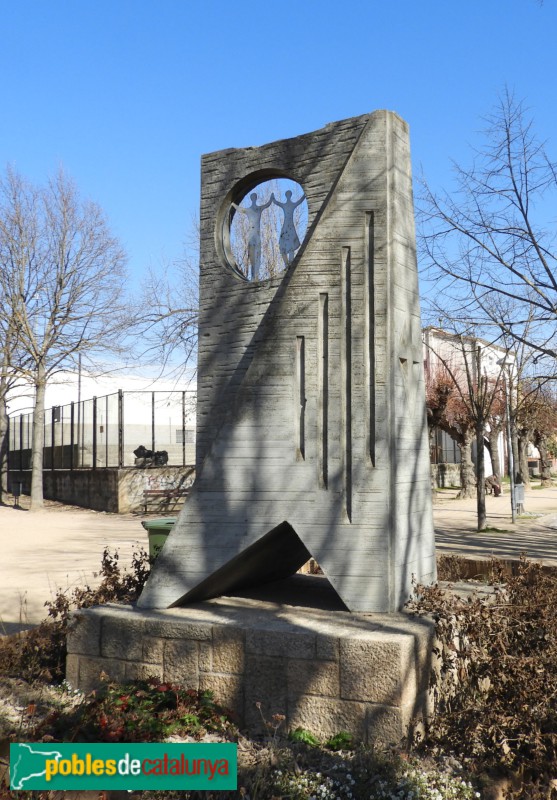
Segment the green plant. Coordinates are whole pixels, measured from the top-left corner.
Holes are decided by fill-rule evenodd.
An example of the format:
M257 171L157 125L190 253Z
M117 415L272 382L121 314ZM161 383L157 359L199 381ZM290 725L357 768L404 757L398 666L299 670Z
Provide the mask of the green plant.
M336 751L353 749L354 741L354 737L349 733L345 731L340 731L328 740L325 745L328 749Z
M290 741L298 743L302 743L311 746L319 746L319 740L310 732L303 729L299 727L294 730L290 732L288 737Z
M162 683L155 678L123 684L108 683L69 713L55 713L47 718L37 732L40 737L46 735L60 741L139 742L159 741L173 735L192 736L200 740L208 731L222 733L232 730L227 713L213 701L212 692L200 692L169 683Z
M126 734L126 716L161 719L160 737L176 735L200 738L207 732L222 738L239 738L238 759L238 791L219 792L219 800L269 800L274 797L292 800L378 800L471 800L475 793L458 764L450 769L436 767L430 759L427 768L414 757L400 756L393 750L382 751L369 746L334 752L321 746L282 740L271 746L258 738L253 740L239 736L208 693L196 693L153 680L121 685L107 684L97 693L82 700L77 710L65 712L55 703L54 714L41 726L26 727L25 741L56 738L77 741L122 741ZM157 792L144 793L145 800L208 800L207 792ZM68 692L63 687L42 687L46 695L70 699ZM0 798L10 796L7 784L0 775ZM35 800L52 800L50 793L32 795ZM154 736L153 726L147 725L148 736ZM31 794L21 793L21 798L31 800ZM185 705L175 698L185 696ZM12 681L12 685L20 687L21 682Z
M285 761L269 776L267 793L258 796L262 798L280 797L292 800L450 800L472 800L479 797L471 783L458 775L451 775L431 767L426 769L415 759L403 759L395 753L381 753L369 748L360 748L341 759L335 754L321 752L321 758L310 765L304 765L301 754L296 761ZM320 754L312 750L316 759Z

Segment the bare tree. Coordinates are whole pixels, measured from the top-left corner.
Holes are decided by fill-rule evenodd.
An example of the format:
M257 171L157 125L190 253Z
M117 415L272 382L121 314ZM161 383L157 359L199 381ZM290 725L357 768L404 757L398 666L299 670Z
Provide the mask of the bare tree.
M487 369L486 354L490 353L491 345L475 337L436 331L434 338L426 337L426 344L435 356L436 368L433 372L427 392L429 405L439 403L438 415L440 425L455 438L461 449L461 497L472 496L472 481L466 469L471 462L469 453L474 437L476 442L476 478L477 520L478 530L482 530L486 523L485 486L485 465L484 446L492 418L502 406L502 377L505 359L497 358L491 352L491 366ZM439 343L437 349L434 343L437 339ZM447 398L443 409L443 398ZM501 348L496 351L499 357Z
M122 300L125 274L125 255L119 243L111 234L101 209L94 203L82 200L74 184L62 171L44 188L33 187L12 169L8 169L4 180L0 182L0 286L5 301L0 312L4 326L11 325L15 333L19 358L9 367L33 386L35 398L33 420L32 455L31 509L41 508L43 501L43 442L45 390L49 379L56 373L70 366L79 353L91 357L102 352L116 353L125 330L125 307Z
M536 351L539 357L557 358L557 253L555 245L555 227L550 224L551 197L557 188L557 165L548 158L544 144L537 139L524 105L506 91L488 120L484 141L471 166L467 168L455 165L457 187L453 193L434 193L425 183L420 204L422 264L431 270L443 295L441 306L453 316L456 311L478 324L496 327L506 335Z
M6 179L0 185L0 286L3 296L3 302L0 308L0 334L2 338L2 345L0 370L0 464L2 491L6 492L8 488L8 424L7 401L15 386L22 380L21 369L29 366L29 359L24 352L20 338L20 329L11 298L19 300L22 291L21 278L27 264L31 262L38 249L38 235L35 222L37 215L38 198L36 190L32 187L24 184L23 180L8 168Z
M524 388L524 397L520 411L520 418L527 434L524 438L525 442L531 441L537 447L540 457L540 469L542 486L551 486L551 463L550 448L557 432L557 395L552 385L545 382L541 383L530 380ZM521 447L518 454L521 459L522 470L528 475L527 454L525 447Z
M8 399L21 383L20 374L13 368L23 356L18 345L17 331L12 317L0 313L0 458L0 503L2 503L4 495L8 492L9 484L8 476L9 422L7 407Z
M141 297L136 303L136 311L134 317L134 329L138 331L147 346L141 356L155 364L162 374L173 376L176 380L191 379L194 373L192 368L196 358L199 305L198 278L199 238L199 219L193 217L185 243L182 257L170 263L164 263L150 269L142 286Z

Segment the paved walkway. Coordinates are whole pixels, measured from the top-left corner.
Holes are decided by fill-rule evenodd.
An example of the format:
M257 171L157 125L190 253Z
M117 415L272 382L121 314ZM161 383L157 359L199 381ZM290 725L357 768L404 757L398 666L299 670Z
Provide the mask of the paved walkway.
M45 617L44 603L53 598L58 588L69 590L77 586L95 582L104 548L118 549L122 564L129 565L133 551L143 547L147 550L147 535L141 524L142 516L107 514L49 503L43 512L34 513L24 510L29 498L22 498L23 509L0 505L0 632L12 632L20 627L38 622ZM443 491L435 502L434 509L438 553L452 553L478 558L494 555L505 558L516 558L524 551L531 558L557 565L557 488L527 491L525 509L530 514L512 526L509 495L487 498L488 525L490 529L481 533L476 532L475 500L455 500L456 491Z

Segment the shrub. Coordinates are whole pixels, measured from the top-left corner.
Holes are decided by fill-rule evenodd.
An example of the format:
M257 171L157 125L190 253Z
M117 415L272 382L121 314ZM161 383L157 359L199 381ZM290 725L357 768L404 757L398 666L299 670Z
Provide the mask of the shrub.
M35 628L14 636L0 638L0 673L13 677L18 677L30 682L36 681L59 682L65 678L66 640L68 623L73 610L111 602L131 603L137 599L150 573L150 560L144 549L133 553L131 571L121 570L117 551L112 553L107 547L103 553L100 572L101 580L97 588L86 587L74 589L71 593L58 590L54 600L45 603L49 616Z
M46 735L52 740L91 742L141 742L160 741L172 735L191 736L199 740L209 732L226 732L231 726L225 711L215 703L211 691L200 692L154 679L139 680L125 684L107 683L75 709L63 714L55 713L46 718L38 733L39 738Z
M354 739L353 735L345 731L340 731L328 740L324 746L331 750L338 751L348 749L352 749L354 745Z
M439 669L434 671L432 680L438 712L428 736L428 747L450 749L477 764L480 770L504 768L508 773L521 774L529 787L527 797L546 796L551 780L557 773L557 577L545 571L542 566L522 559L515 575L505 575L505 583L496 588L492 598L476 595L465 600L439 587L417 587L418 598L412 606L416 611L433 615L437 629ZM503 578L503 569L494 561L494 577Z

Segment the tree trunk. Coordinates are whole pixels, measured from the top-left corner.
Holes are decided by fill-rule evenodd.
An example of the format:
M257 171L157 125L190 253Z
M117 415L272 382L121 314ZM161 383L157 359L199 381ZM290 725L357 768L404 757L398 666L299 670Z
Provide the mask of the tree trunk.
M551 474L551 457L549 454L547 447L547 436L538 431L534 431L534 443L539 452L540 458L540 469L541 485L544 487L548 487L552 485Z
M477 530L480 531L484 529L486 524L485 481L485 465L484 442L484 422L481 418L476 423L476 437L477 449L476 472L476 487L477 509Z
M491 424L489 435L489 449L492 465L493 474L497 475L500 479L504 472L504 465L502 464L499 446L499 438L503 426Z
M461 484L461 488L457 496L458 499L471 498L475 497L475 483L474 466L471 453L473 436L473 431L469 429L463 433L459 445L461 456L460 472Z
M435 493L439 487L437 477L438 473L437 460L438 462L437 456L433 457L436 438L436 427L428 423L428 436L430 460L430 479L432 492Z
M32 466L31 487L30 510L33 511L43 509L43 458L44 436L45 397L46 385L46 377L42 366L38 367L35 386L35 404L33 417L32 438Z
M488 433L487 437L484 433L483 445L484 443L484 448L487 449L491 461L492 467L494 462L493 457L492 444ZM496 472L496 470L492 468L492 472Z
M9 446L8 435L9 423L7 411L7 396L9 388L7 376L8 365L7 348L6 343L6 349L2 355L2 362L0 362L0 369L1 373L0 382L0 503L4 501L4 496L8 491L9 476L8 473L8 450Z
M527 456L528 452L528 446L530 438L530 431L519 431L518 438L518 458L517 483L523 483L526 487L530 487L530 481Z

